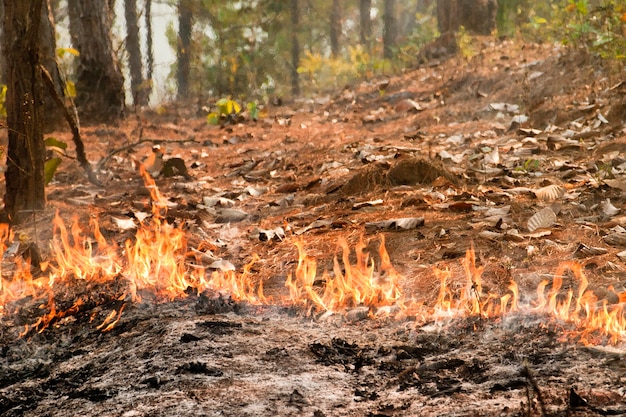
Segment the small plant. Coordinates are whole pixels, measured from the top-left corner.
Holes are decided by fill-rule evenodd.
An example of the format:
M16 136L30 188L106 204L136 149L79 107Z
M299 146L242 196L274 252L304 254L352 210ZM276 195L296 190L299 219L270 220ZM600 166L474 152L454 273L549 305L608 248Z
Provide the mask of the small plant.
M540 167L540 160L530 158L525 160L523 164L515 169L516 171L520 171L527 174L538 171Z
M596 165L596 171L593 176L597 184L602 184L605 179L613 179L614 175L612 169L612 165L610 162L606 163L602 162L598 162Z
M226 97L228 98L223 98L217 101L216 104L217 110L210 112L207 116L207 122L210 124L217 125L226 119L234 119L241 111L241 106L234 100L230 97Z

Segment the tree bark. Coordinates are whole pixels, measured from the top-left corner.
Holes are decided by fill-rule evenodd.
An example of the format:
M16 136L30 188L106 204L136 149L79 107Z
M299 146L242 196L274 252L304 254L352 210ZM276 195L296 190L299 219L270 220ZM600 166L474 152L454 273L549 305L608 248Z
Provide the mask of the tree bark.
M387 59L392 59L394 55L394 49L396 45L397 35L398 31L397 24L397 19L395 14L396 6L396 0L384 0L383 29L383 36L384 58Z
M122 119L125 104L124 81L117 59L114 54L111 38L111 18L107 2L100 0L68 0L68 5L70 21L70 33L73 45L80 52L77 74L76 88L77 94L75 101L81 119L96 122L104 122Z
M329 30L331 49L331 53L333 57L338 57L340 52L341 21L341 8L339 0L333 0L330 15L330 26Z
M146 31L146 78L152 87L153 70L154 66L153 34L152 33L152 14L151 10L152 6L152 0L145 0L145 15L144 15Z
M300 87L298 69L300 58L300 49L298 36L299 24L299 9L298 0L291 0L290 14L291 16L291 59L292 63L291 68L291 88L293 96L300 96Z
M143 82L142 65L142 58L139 35L139 30L137 8L136 0L125 0L125 16L127 36L126 37L126 49L128 53L128 61L129 67L132 97L134 106L144 106L146 103L145 87Z
M457 31L461 25L469 32L480 35L489 35L496 26L496 16L498 7L497 0L437 0L437 8L438 26L440 33L444 34L449 31Z
M370 52L372 32L371 17L371 10L372 0L360 0L359 6L360 24L360 44L364 46L366 51Z
M64 97L65 89L65 80L59 69L56 58L56 39L54 25L54 18L52 14L49 2L47 0L43 0L43 4L41 16L40 31L41 63L50 75L55 85L55 89ZM44 89L44 113L43 128L46 133L57 129L63 124L63 113L57 105L55 100L47 89Z
M41 210L45 207L45 188L44 166L45 150L42 127L43 115L43 86L39 46L41 18L43 5L43 0L25 1L3 0L4 18L4 49L7 66L7 83L8 87L6 99L8 134L7 169L5 173L6 190L5 199L5 209L11 222L20 222L32 213Z
M178 6L179 18L179 34L177 56L178 67L177 68L177 78L178 96L179 100L188 98L189 92L190 68L190 52L193 18L190 0L179 0Z

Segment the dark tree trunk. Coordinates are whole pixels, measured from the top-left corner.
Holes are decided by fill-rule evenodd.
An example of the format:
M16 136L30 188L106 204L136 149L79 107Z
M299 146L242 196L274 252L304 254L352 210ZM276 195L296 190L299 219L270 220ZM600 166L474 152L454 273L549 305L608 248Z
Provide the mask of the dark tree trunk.
M142 66L142 58L139 35L139 30L137 8L136 0L125 0L125 16L127 36L126 37L126 49L128 53L128 58L131 86L131 91L133 99L133 103L135 107L145 105L147 100L143 81Z
M7 169L5 173L6 190L5 199L5 208L11 222L19 222L35 211L42 210L45 206L45 192L44 166L45 150L42 127L43 115L43 85L39 45L41 19L31 16L42 16L43 0L25 1L3 0L4 18L4 49L7 66L7 83L8 87L6 99L8 135Z
M496 28L496 18L498 6L497 0L437 0L437 7L438 27L441 34L445 33L449 31L457 31L461 25L471 33L482 35L488 35Z
M65 90L65 81L58 67L56 59L56 40L54 26L53 24L54 20L50 7L47 0L43 0L43 4L41 16L40 31L41 63L49 73L55 85L55 90L64 96ZM43 129L47 132L55 130L62 126L64 122L63 113L52 96L52 92L46 89L44 91L44 112Z
M179 0L178 6L179 18L179 34L177 56L178 65L177 69L178 99L184 99L188 98L189 92L190 68L190 50L192 30L192 21L193 17L190 0Z
M145 12L144 19L145 17L146 37L146 78L149 83L151 89L152 84L154 61L153 41L152 28L152 11L151 13L152 0L145 0Z
M291 0L290 14L291 16L291 59L292 63L291 68L291 85L292 95L296 96L300 95L300 90L299 75L297 69L299 65L300 57L300 49L298 37L299 23L299 9L298 0Z
M116 56L114 55L111 38L111 18L107 2L100 0L68 0L68 5L70 21L70 32L73 44L80 54L76 77L76 87L77 95L75 100L79 114L82 120L101 122L111 121L122 118L125 104L124 81Z
M330 18L330 28L329 32L330 36L331 53L333 57L339 56L340 50L341 22L341 8L339 0L333 0L331 9Z
M365 48L369 52L371 44L372 31L371 18L371 8L372 0L360 0L359 6L360 24L360 42Z
M396 44L398 30L396 12L396 0L384 0L383 29L383 36L384 58L389 59L393 58Z
M6 71L7 73L6 63L7 51L5 51L5 45L4 39L6 31L4 27L4 0L2 0L2 4L0 6L0 22L3 24L0 24L0 56L4 57L0 61L0 84L5 84L6 86L7 80L7 76Z

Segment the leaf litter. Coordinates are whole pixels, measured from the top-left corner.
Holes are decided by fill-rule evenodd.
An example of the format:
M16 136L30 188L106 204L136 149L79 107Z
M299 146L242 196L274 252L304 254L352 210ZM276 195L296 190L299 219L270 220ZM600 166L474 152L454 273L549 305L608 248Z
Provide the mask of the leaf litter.
M439 294L433 269L450 270L452 285L463 286L460 258L473 243L486 285L496 290L517 282L525 297L531 297L541 279L554 273L563 258L581 261L591 289L608 301L626 286L626 222L623 218L626 131L618 109L623 97L614 80L600 69L592 86L588 82L588 64L580 65L576 54L552 45L524 45L490 40L478 60L453 58L443 64L418 68L387 79L384 95L374 83L362 83L324 101L298 101L289 106L267 107L268 117L256 122L244 120L219 128L171 104L161 112L112 127L84 126L85 143L105 188L90 184L76 188L85 175L75 161L63 161L47 189L50 208L19 228L24 243L10 249L20 258L28 240L46 257L54 210L67 220L75 214L82 225L99 216L104 234L120 244L134 233L130 225L145 221L130 214L150 212L150 197L132 163L151 155L155 144L162 146L164 160L179 158L168 175L157 175L156 182L169 207L167 219L188 229L190 257L209 268L240 271L255 253L260 259L249 273L263 283L266 294L283 295L285 278L298 262L293 235L302 240L322 270L332 271L339 238L355 244L365 232L384 236L391 261L406 280L405 290L431 306ZM524 414L538 391L550 414L575 415L567 406L569 399L584 410L614 408L625 401L619 380L626 375L622 354L605 347L585 348L560 341L558 335L530 317L514 317L494 323L473 320L427 323L370 318L375 313L363 306L315 320L286 311L238 305L223 294L211 299L202 293L195 299L127 308L116 330L102 335L80 316L27 340L14 337L18 325L2 323L0 408L16 415L411 415ZM196 326L205 321L221 322L228 332ZM71 145L67 132L55 132L54 136ZM126 138L144 135L130 148ZM520 90L531 73L537 78Z

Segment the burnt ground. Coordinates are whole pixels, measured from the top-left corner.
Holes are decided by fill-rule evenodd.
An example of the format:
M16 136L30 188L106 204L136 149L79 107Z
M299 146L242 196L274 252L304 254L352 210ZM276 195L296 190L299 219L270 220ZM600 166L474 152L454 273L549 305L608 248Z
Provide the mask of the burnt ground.
M135 233L118 219L135 222L138 213L149 212L150 198L134 162L149 156L153 145L160 145L166 159L182 158L189 175L157 176L157 186L169 201L168 222L186 225L190 249L211 250L210 268L232 264L238 270L259 255L249 274L275 300L285 299L285 278L296 269L298 254L294 242L301 239L308 254L317 259L319 269L330 271L340 237L355 245L362 235L375 262L382 233L393 265L402 276L403 294L426 306L434 306L440 285L434 269L451 270L451 286L464 286L462 259L473 244L485 287L502 295L512 279L519 285L523 300L531 306L538 283L551 277L563 260L580 264L597 298L615 304L626 287L626 238L624 208L626 141L623 73L581 52L548 45L521 44L476 38L473 56L405 71L401 76L382 77L331 94L271 107L257 123L246 119L210 127L197 105L173 105L129 117L121 124L82 127L88 154L103 185L92 185L72 158L65 158L48 190L49 208L15 230L22 241L48 259L54 212L68 221L74 214L85 227L97 215L106 238L121 245ZM203 293L162 303L128 303L117 326L105 333L96 326L117 302L112 288L76 287L63 296L82 291L98 292L78 314L70 314L41 332L31 331L19 338L22 324L34 322L36 299L10 304L0 322L0 416L101 415L105 416L184 415L435 416L616 415L626 413L622 378L626 372L622 339L614 346L602 335L580 341L573 324L526 312L486 320L472 316L446 320L417 314L400 318L369 318L358 305L330 314L306 311L283 302L259 305ZM53 132L56 138L70 142L68 132ZM575 280L567 274L565 288L576 288Z

